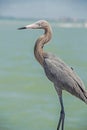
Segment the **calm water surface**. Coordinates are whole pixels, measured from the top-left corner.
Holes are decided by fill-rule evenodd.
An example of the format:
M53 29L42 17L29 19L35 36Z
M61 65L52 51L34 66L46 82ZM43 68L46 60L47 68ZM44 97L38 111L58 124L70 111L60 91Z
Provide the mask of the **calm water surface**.
M37 62L34 57L33 53L33 49L35 41L43 32L42 30L28 30L18 31L17 28L23 26L27 24L32 23L32 21L27 21L7 20L0 20L0 130L56 130L57 125L59 116L60 106L57 95L52 83L46 78L43 70L41 66ZM83 28L58 28L56 23L51 23L53 30L53 38L50 43L45 47L45 51L54 53L66 62L70 66L74 68L83 81L87 89L87 29ZM65 123L65 130L87 130L87 105L78 99L66 92L64 92L63 95L64 102L66 114Z

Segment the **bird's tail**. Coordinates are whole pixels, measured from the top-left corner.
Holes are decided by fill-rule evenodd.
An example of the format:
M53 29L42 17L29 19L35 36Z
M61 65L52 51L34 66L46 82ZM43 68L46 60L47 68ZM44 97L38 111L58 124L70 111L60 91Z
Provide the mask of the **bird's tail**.
M85 90L84 92L85 100L86 105L87 103L87 90Z

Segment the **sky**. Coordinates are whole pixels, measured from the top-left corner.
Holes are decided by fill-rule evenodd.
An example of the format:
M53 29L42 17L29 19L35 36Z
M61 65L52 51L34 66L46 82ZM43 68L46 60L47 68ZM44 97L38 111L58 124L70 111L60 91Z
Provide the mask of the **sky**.
M87 0L0 0L0 16L8 17L25 18L45 18L56 19L64 17L78 18L87 19Z

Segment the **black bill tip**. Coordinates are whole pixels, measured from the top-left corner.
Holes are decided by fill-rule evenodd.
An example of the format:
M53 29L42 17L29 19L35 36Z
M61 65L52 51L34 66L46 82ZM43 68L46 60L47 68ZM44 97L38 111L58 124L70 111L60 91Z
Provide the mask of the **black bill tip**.
M27 29L26 27L20 27L22 28L18 28L18 30Z

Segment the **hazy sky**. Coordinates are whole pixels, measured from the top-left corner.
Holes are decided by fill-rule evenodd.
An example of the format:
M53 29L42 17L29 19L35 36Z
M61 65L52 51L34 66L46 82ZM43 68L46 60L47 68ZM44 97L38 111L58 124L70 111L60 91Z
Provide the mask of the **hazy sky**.
M38 17L45 18L51 18L68 17L85 18L87 19L87 0L0 0L0 16L9 16L16 17L21 18L19 17L26 18L40 18Z

